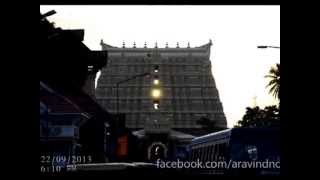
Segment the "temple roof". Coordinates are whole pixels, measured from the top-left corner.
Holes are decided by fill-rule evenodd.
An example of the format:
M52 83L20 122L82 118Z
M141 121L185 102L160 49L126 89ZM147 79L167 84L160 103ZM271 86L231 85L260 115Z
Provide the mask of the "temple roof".
M146 42L143 47L137 47L135 42L130 46L126 46L124 41L122 47L118 47L107 44L102 40L101 39L100 45L102 46L102 50L119 50L123 49L128 50L134 50L138 51L149 50L157 49L161 51L172 50L209 50L212 45L212 40L209 40L209 42L203 45L196 47L190 47L190 43L189 42L187 47L180 47L178 42L176 47L169 47L167 42L165 47L161 48L158 47L158 42L155 42L155 43L154 47L147 47Z
M62 95L61 95L46 85L44 83L40 82L40 105L45 106L49 109L49 112L54 113L85 113L82 109L68 98Z

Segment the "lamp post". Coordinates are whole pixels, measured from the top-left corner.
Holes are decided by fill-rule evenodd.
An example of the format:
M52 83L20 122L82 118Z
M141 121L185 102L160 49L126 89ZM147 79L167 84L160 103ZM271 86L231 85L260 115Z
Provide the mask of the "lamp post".
M118 130L116 131L115 132L115 136L118 142L118 136L120 135L119 130L119 122L120 118L119 113L119 88L120 84L122 84L127 82L138 78L141 77L149 76L151 74L149 73L145 73L141 74L135 75L129 78L123 80L116 83L116 111L115 128Z
M135 75L127 79L120 81L116 83L116 113L118 116L119 112L119 88L120 84L122 84L132 80L136 79L140 77L150 76L152 74L150 73L145 73L141 74ZM153 96L155 97L159 97L161 93L160 89L154 89L153 92ZM159 80L157 74L154 78L153 82L156 86L157 85L159 84ZM159 67L160 66L156 65L154 67L154 73L157 73L159 71Z

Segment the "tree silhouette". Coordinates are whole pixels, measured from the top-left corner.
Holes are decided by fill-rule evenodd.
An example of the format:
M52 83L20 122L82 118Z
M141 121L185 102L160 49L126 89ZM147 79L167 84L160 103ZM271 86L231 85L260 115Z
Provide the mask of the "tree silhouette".
M245 108L247 109L245 114L242 119L243 120L238 121L237 125L234 127L279 127L280 125L280 115L279 110L275 105L273 106L268 106L263 109L259 109L261 108L257 106L252 108L250 107Z
M276 67L271 67L270 71L269 69L269 74L264 77L269 78L270 78L270 80L268 84L267 83L267 87L270 87L269 93L273 95L273 96L279 100L280 100L280 64L276 64Z

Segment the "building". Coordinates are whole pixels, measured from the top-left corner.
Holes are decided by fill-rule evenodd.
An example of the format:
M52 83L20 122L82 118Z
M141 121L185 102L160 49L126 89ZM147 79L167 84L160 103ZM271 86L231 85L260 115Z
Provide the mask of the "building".
M59 154L68 156L73 155L87 155L92 157L92 162L106 162L106 134L107 124L112 122L112 116L95 101L94 94L94 81L96 74L107 62L107 52L103 51L92 51L82 42L84 38L84 30L66 30L56 27L46 19L46 15L40 14L40 47L39 52L40 60L38 65L40 72L40 140L41 147L40 152L44 155ZM46 14L51 14L52 11Z
M162 118L169 120L173 129L180 131L192 133L192 131L202 128L196 123L201 117L205 117L215 122L217 128L227 128L226 120L212 73L211 68L210 56L211 42L199 47L179 47L179 44L173 48L167 46L163 48L154 47L149 49L146 45L140 49L134 45L133 47L116 47L106 44L102 40L101 45L103 50L108 51L108 65L102 69L98 84L96 91L96 97L98 102L111 113L115 113L116 107L116 93L115 84L120 81L134 75L152 71L153 65L159 65L159 74L162 90L162 95L160 105L161 108L160 113ZM126 113L126 126L131 129L138 130L144 128L147 120L151 120L154 113L150 94L152 83L150 77L144 77L122 84L119 89L119 113Z
M60 94L42 82L40 80L40 141L42 153L58 153L70 155L74 155L80 152L79 133L80 127L84 124L91 118L89 114L84 111L77 105L67 97Z

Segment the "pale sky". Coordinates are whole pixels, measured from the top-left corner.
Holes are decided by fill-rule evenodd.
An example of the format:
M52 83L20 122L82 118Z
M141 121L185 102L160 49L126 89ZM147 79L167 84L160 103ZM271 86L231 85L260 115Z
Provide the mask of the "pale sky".
M175 47L178 41L181 47L186 47L189 40L191 47L199 46L208 43L211 38L213 43L211 50L212 70L220 96L229 127L233 127L237 121L241 119L245 112L247 106L253 106L254 102L254 98L256 95L256 104L261 107L269 105L277 104L274 98L270 95L265 87L269 80L263 77L267 74L271 66L280 62L280 49L257 49L257 45L265 45L280 46L280 6L159 6L109 6L105 5L93 6L40 6L40 12L44 13L51 10L55 10L58 13L48 18L51 21L55 22L56 26L65 29L85 29L85 38L84 43L92 50L101 50L100 41L102 38L105 43L115 46L121 47L124 40L127 47L133 45L134 40L138 47L143 47L145 40L149 47L154 47L155 42L158 41L158 47L164 47L167 41L170 47Z

